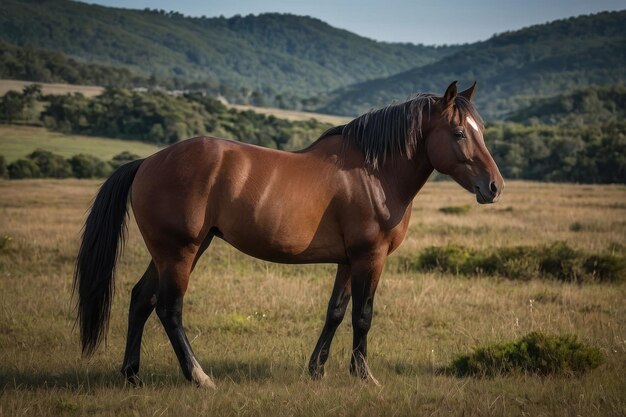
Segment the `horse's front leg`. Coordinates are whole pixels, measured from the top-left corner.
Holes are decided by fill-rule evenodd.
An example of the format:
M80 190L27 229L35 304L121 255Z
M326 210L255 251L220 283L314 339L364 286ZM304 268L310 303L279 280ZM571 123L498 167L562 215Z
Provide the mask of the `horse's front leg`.
M328 357L331 344L336 331L343 319L351 296L350 275L350 267L347 265L339 265L337 271L333 290L328 305L326 320L323 329L316 345L310 359L308 367L311 376L315 379L321 378L324 374L324 365Z
M374 383L379 384L373 376L372 376L366 361L367 355L367 336L371 326L373 311L374 296L384 264L385 256L377 256L371 255L363 259L357 260L351 264L351 278L353 305L352 315L353 335L353 347L350 368L351 374L359 377L364 380L371 378Z

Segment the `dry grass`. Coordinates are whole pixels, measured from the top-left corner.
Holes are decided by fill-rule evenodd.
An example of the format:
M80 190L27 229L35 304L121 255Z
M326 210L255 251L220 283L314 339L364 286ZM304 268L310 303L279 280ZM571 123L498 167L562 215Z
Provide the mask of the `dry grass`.
M229 107L242 111L252 110L257 113L268 115L272 115L278 118L293 121L304 121L312 119L315 119L320 122L335 125L340 125L348 123L352 118L340 116L309 112L298 111L275 108L251 106L249 105L239 105L233 104Z
M347 375L352 330L348 318L339 329L323 381L310 382L304 367L320 330L332 282L332 266L290 266L270 264L246 257L217 240L202 258L192 278L186 301L186 331L202 364L215 378L220 390L208 393L185 382L162 328L154 316L148 321L144 339L142 372L147 386L137 390L125 386L117 370L122 359L129 291L149 261L134 222L120 267L108 345L89 361L81 359L69 301L73 260L85 211L95 191L96 181L62 180L0 181L0 239L7 240L0 252L0 415L129 415L356 416L453 415L620 416L626 414L626 306L624 302L626 284L597 284L581 285L535 280L520 282L485 277L467 278L437 274L409 274L386 272L379 287L373 328L370 334L370 366L383 387L360 383ZM428 246L454 242L474 248L545 244L561 239L577 249L597 252L626 246L626 186L585 186L511 182L499 205L475 207L462 217L442 214L438 208L467 204L473 198L453 183L429 183L416 199L410 233L399 254L409 256ZM512 340L534 330L553 334L570 333L601 351L607 363L581 377L543 377L524 375L486 379L445 376L435 371L456 356L477 346ZM568 227L575 222L588 226L574 232Z
M22 92L23 88L28 85L37 84L41 85L43 94L48 95L62 95L70 93L81 93L87 97L91 97L99 95L104 91L104 87L81 85L75 85L56 83L43 83L39 82L14 80L0 79L0 97L10 91Z
M145 157L159 150L157 146L140 142L81 135L68 135L38 127L7 125L0 125L0 153L9 162L22 158L39 148L59 154L67 158L80 153L93 155L104 160L109 160L114 156L124 151L128 151Z

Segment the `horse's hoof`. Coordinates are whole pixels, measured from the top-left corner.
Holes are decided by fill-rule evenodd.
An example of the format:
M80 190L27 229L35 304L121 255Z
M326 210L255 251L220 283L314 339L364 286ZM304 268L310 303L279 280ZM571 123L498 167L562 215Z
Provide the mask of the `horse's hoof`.
M217 387L211 378L204 373L203 371L198 369L199 368L195 368L192 372L192 378L193 380L199 388L216 390Z
M132 387L134 388L138 388L143 387L144 384L137 374L133 374L135 375L128 375L126 378L127 383Z
M324 366L313 365L309 365L309 372L313 380L319 380L323 378L325 374Z

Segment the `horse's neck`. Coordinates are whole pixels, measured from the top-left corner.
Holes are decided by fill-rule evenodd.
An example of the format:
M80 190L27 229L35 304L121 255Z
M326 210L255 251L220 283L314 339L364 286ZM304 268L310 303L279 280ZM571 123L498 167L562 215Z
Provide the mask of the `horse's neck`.
M418 149L418 150L412 158L400 157L394 160L391 160L385 163L381 170L382 175L386 177L386 181L395 185L398 200L408 206L427 181L434 169L425 154L425 149Z

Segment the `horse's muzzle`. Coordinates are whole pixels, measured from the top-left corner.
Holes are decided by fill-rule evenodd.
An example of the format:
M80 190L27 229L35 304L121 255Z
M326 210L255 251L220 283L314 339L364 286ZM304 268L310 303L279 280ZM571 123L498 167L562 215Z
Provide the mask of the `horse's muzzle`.
M491 181L487 184L478 184L474 185L474 190L478 204L488 204L497 202L504 187L503 181L500 181L500 185L495 181Z

